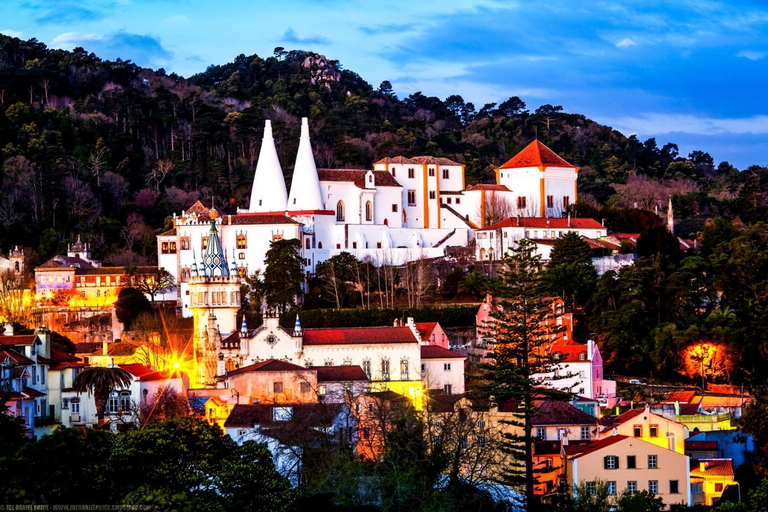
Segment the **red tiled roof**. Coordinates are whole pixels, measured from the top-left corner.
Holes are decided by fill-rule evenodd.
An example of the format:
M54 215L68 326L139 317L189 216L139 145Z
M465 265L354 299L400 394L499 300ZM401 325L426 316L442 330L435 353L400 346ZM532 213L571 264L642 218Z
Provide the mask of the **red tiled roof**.
M102 343L98 342L81 342L75 344L75 352L85 354L91 354L102 351Z
M566 402L550 401L542 403L535 412L532 418L532 424L537 426L540 425L597 425L597 419L570 404Z
M88 366L84 363L76 362L61 362L63 363L58 363L50 367L50 370L55 370L53 371L62 370L68 368L80 368Z
M465 359L465 357L457 353L437 345L423 345L420 347L421 351L421 359L435 359L456 358Z
M429 337L437 326L439 324L436 322L416 322L415 325L420 334L423 340L429 338Z
M353 182L357 188L365 189L365 178L368 170L360 169L318 169L318 175L319 181L348 182ZM371 171L374 175L374 180L375 186L402 187L392 175L385 171Z
M628 438L628 436L622 435L613 435L588 444L574 446L578 446L579 452L572 458L577 458L607 447Z
M510 191L505 185L489 184L476 184L465 187L465 191L481 190L502 191Z
M303 340L305 345L368 344L413 343L417 343L417 339L409 327L381 326L383 327L366 327L332 328L305 329Z
M537 228L566 229L570 228L575 229L607 229L603 225L593 219L587 218L557 218L511 217L493 224L483 230L494 230L506 227Z
M310 367L309 369L317 371L317 378L318 382L331 382L354 381L367 381L368 377L360 366L346 365L341 366L322 366Z
M130 373L134 376L140 378L144 376L156 372L153 368L142 364L136 363L129 364L118 365L120 368Z
M0 345L31 345L37 340L37 335L33 334L27 335L16 335L8 336L0 335Z
M527 146L516 155L506 162L499 168L504 169L534 167L545 167L550 166L575 168L569 163L555 153L545 145L536 139Z
M34 361L19 353L14 350L9 349L0 350L0 361L10 358L14 363L22 365L30 365L34 364Z
M108 355L113 356L129 356L134 354L138 349L140 345L138 343L126 342L113 342L108 345Z
M75 356L61 350L51 347L50 350L50 356L51 354L50 360L56 362L78 362L81 360Z
M264 371L303 371L308 369L285 361L271 359L237 369L228 372L228 376L251 372Z
M715 384L707 383L706 391L710 393L740 395L743 391L745 395L749 395L748 391L744 390L740 387L736 385L720 384Z
M696 394L696 391L690 390L684 391L675 391L669 394L666 398L663 403L669 403L680 402L681 404L686 403L691 403L694 398Z
M555 353L560 357L556 358L558 362L589 362L587 350L587 345L574 342L570 340L559 340L551 347L551 353L554 357ZM583 353L584 359L580 358Z
M374 165L379 164L410 164L417 163L416 161L402 156L396 156L394 157L386 157L375 162Z
M409 160L422 164L430 164L445 165L458 166L463 165L459 163L444 157L424 156L416 156L418 157L413 157Z
M704 460L699 460L699 464L692 464L691 477L702 477L725 476L734 477L733 464L731 459L706 459ZM701 470L701 463L704 463L704 471Z
M276 224L299 224L298 222L284 215L269 213L241 213L236 215L226 215L222 216L222 223L226 225L253 225Z
M174 378L173 373L168 371L153 371L153 372L143 375L140 378L141 381L148 381L169 380Z
M252 404L248 405L236 404L233 408L224 424L224 428L252 428L255 424L266 428L276 423L285 428L292 424L298 426L302 433L311 432L314 427L328 426L342 409L342 404L312 403L310 404ZM273 407L291 408L293 414L290 421L273 421Z

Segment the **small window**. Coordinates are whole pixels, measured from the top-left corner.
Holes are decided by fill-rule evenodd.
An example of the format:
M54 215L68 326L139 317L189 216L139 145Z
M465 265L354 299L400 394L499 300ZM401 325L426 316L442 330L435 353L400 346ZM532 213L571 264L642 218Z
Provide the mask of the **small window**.
M585 361L586 359L586 354L584 353L580 353L579 356L579 360L581 361Z
M641 438L642 436L642 426L640 425L634 425L633 428L633 436L636 438Z
M408 178L412 178L411 179L415 178L415 169L413 168L408 168Z
M449 169L445 168L442 171L442 175L443 179L449 179Z
M637 491L637 482L635 481L628 481L627 484L627 493L631 495L635 494Z
M648 455L648 468L651 469L657 469L657 455Z
M432 200L436 199L436 192L434 191L429 191L429 199Z
M451 363L444 363L444 371L451 371Z
M283 384L281 381L277 381L273 383L273 389L274 393L283 393Z
M604 459L604 469L618 469L619 467L619 460L618 456L605 456Z
M446 395L451 395L452 393L452 385L450 384L446 384L443 386L443 390Z
M344 205L342 201L338 201L336 209L336 220L339 221L344 221L345 219Z
M587 482L586 485L586 490L587 494L591 496L596 494L596 486L595 482Z
M669 493L672 494L679 494L679 480L670 480L669 483Z
M568 208L570 204L570 197L568 196L564 196L563 199L563 208Z
M416 191L414 190L408 190L407 193L407 201L409 206L415 206L416 204Z
M614 496L617 495L617 485L615 481L608 481L607 484L607 491L608 495Z
M723 491L723 483L715 483L715 492L720 493L724 492Z
M433 168L429 168L428 173L429 173L429 177L434 177L435 175L435 169Z
M373 210L371 201L367 201L365 207L365 217L367 222L371 222L373 219Z
M652 437L658 437L658 425L650 425L649 428L649 436Z
M306 382L301 382L300 385L300 392L304 394L304 393L308 393L312 390L311 389L310 383Z
M549 208L553 208L554 206L554 197L553 195L549 195L546 197L547 207Z
M247 247L247 238L246 234L238 234L237 237L236 241L236 245L238 249L246 249Z
M580 430L580 436L581 440L590 440L591 436L591 428L587 426L582 426Z
M520 209L525 209L526 207L526 197L520 196L518 196L517 201L517 208Z
M393 213L397 213L398 211L398 204L392 204L391 206L391 210Z
M546 428L540 427L538 427L536 431L536 438L543 441L547 439L546 430Z
M658 481L656 480L649 480L648 483L648 490L650 494L654 495L658 494Z
M460 198L457 197L455 201L456 204L460 204Z
M627 469L636 469L636 456L634 455L631 455L627 456Z
M321 396L325 396L326 394L326 385L319 385L318 390L318 395ZM358 404L357 404L358 406L360 405ZM359 410L358 411L359 413Z

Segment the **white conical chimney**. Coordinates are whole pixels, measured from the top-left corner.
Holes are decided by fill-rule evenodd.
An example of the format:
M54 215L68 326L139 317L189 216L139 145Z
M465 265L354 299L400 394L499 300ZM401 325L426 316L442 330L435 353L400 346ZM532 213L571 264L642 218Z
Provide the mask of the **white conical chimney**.
M287 203L287 192L284 178L278 157L273 137L272 129L270 120L266 120L264 134L255 172L249 208L249 212L285 212Z
M324 210L315 161L312 152L309 133L308 118L304 117L302 121L301 136L295 164L293 178L287 206L287 210L291 211L304 210Z

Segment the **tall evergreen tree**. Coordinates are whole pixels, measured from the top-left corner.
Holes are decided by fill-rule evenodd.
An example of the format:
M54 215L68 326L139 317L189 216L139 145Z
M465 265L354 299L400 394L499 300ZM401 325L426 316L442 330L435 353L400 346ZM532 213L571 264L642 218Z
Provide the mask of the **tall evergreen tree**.
M500 480L507 485L524 485L528 511L537 510L537 504L534 489L536 477L533 465L533 450L532 419L537 410L536 401L563 399L567 394L544 387L547 380L551 382L555 364L550 355L551 342L562 330L550 326L551 302L542 286L542 267L541 256L537 254L535 242L523 238L503 261L499 302L493 314L493 321L491 325L494 363L486 368L488 389L494 403L498 405L511 402L518 404L513 420L505 421L511 428L505 433L501 448L509 462L500 472Z
M268 305L283 310L287 310L296 305L297 298L302 292L302 286L304 279L302 268L302 261L299 254L301 240L295 239L288 240L284 239L271 242L270 247L265 254L264 291Z

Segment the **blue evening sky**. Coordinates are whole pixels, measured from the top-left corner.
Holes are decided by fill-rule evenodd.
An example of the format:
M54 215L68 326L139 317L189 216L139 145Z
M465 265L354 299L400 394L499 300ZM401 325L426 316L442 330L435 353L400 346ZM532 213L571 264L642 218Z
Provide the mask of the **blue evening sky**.
M742 168L752 164L768 165L768 2L752 0L624 0L602 1L391 0L383 1L298 0L267 2L256 0L3 0L0 4L0 32L26 39L34 37L52 47L71 49L80 45L106 59L123 58L151 68L163 67L187 77L211 65L230 62L237 54L269 56L277 46L315 51L337 60L375 86L389 79L400 98L417 91L443 98L456 93L480 108L485 102L499 102L511 96L520 96L531 110L548 102L643 138L655 136L660 144L670 141L677 143L683 156L696 148L711 153L717 164L724 159Z

